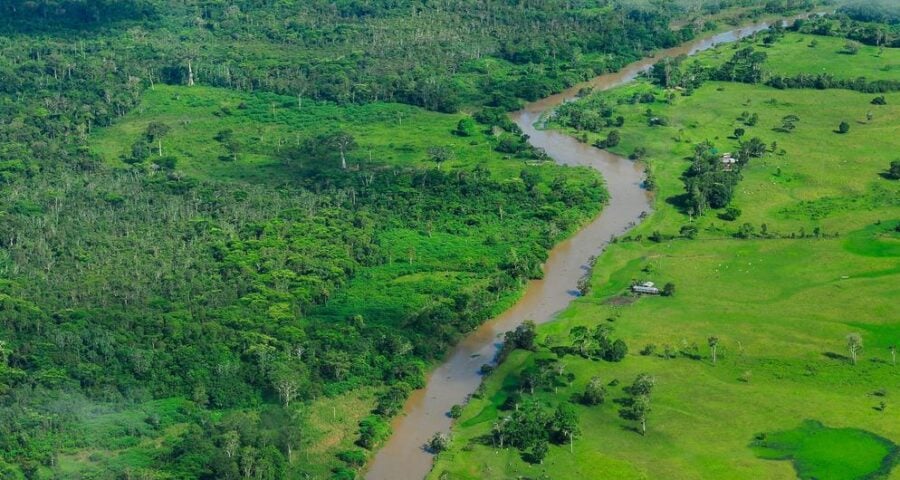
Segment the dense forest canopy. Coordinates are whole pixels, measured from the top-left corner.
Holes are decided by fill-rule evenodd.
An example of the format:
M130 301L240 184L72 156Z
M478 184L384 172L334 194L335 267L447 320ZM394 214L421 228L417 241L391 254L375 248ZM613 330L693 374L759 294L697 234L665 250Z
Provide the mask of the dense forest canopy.
M714 28L701 18L734 7L746 7L737 19L811 7L811 1L722 0L708 3L647 1L289 0L126 0L9 0L0 5L0 471L12 478L48 478L72 450L141 448L141 439L165 438L163 453L126 465L113 464L99 479L138 472L153 478L235 478L252 473L263 479L308 472L316 462L339 478L350 478L366 456L359 449L298 461L294 454L311 442L303 403L375 386L378 391L373 416L350 428L360 447L375 448L410 389L422 386L428 363L487 318L528 279L538 277L549 247L598 210L605 193L597 180L560 168L533 166L543 160L503 115L510 109ZM178 158L163 154L163 146L190 118L142 124L127 154L112 161L94 151L97 132L140 114L142 97L161 84L218 87L247 95L246 101L220 108L216 116L239 110L276 118L277 109L398 102L440 112L485 109L435 141L482 142L499 155L479 166L443 170L440 164L453 154L438 147L416 153L433 161L432 167L402 166L375 157L364 167L338 169L336 160L357 146L352 132L297 130L294 143L251 152L289 164L265 184L188 176L178 167L183 160L231 162L263 134L221 130L208 140L229 149L226 158ZM377 291L397 278L432 289L363 316L355 284ZM103 408L150 412L107 436L94 422ZM365 127L395 128L395 119L378 118ZM435 248L440 241L456 248L448 252ZM431 255L443 263L418 261Z

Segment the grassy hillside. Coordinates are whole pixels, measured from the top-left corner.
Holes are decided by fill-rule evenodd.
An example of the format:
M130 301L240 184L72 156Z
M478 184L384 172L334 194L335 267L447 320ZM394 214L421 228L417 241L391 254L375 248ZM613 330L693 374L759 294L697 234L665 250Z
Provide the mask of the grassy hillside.
M660 88L640 82L582 100L588 105L603 100L625 119L619 143L611 149L627 156L642 146L656 186L655 211L641 226L607 250L594 267L591 290L555 321L540 328L536 352L518 350L485 382L484 392L469 403L455 427L452 447L439 456L431 478L588 478L602 472L608 478L817 478L821 479L900 478L896 468L900 428L892 410L900 388L900 367L893 365L889 347L900 343L896 302L900 272L900 184L882 175L899 150L900 94L886 94L887 105L871 105L874 95L843 90L782 90L756 85L709 81L689 96L674 95L669 102ZM548 410L569 402L576 409L580 433L572 445L551 446L543 465L514 448L496 449L495 423L512 413L504 400L523 390L521 403L531 399L525 384L536 366L573 346L573 327L606 325L629 345L629 354L620 364L591 360L570 352L559 359L568 374L538 388L533 397ZM695 145L707 139L720 154L739 149L734 129L744 128L743 141L758 136L767 146L766 153L743 166L730 206L739 209L734 221L721 218L726 209L709 209L701 217L687 215L680 200L685 188L680 176L689 168ZM645 371L656 378L645 437L617 413L629 396L623 388ZM831 53L821 58L802 57L810 69L825 61L835 72L872 71L872 58ZM675 284L673 297L635 297L626 292L633 280ZM576 401L594 375L606 386L605 403L588 407ZM771 60L802 44L790 35L768 50ZM857 364L851 362L847 335L859 332L864 345ZM637 92L655 94L653 103L621 103ZM800 117L792 131L778 131L789 114ZM588 140L606 139L611 128L587 134ZM664 126L647 126L652 117L667 119ZM713 364L710 337L716 337L717 361ZM843 120L851 126L846 135L835 132ZM759 116L754 126L747 125L745 112ZM889 49L878 63L896 54ZM788 68L773 61L767 68Z

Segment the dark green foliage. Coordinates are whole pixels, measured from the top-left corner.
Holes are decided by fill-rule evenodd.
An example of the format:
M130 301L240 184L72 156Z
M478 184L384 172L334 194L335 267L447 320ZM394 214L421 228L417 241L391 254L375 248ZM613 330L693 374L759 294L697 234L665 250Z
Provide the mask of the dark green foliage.
M664 285L662 292L661 292L663 296L668 296L666 297L674 296L676 289L675 284L670 282L669 282Z
M545 458L549 451L549 447L548 442L544 441L540 441L535 444L532 448L530 452L526 455L526 461L537 464L542 464Z
M393 416L401 410L405 401L411 390L411 388L405 382L399 382L390 386L383 392L379 394L375 409L375 413L389 418Z
M611 338L612 328L607 325L598 325L592 329L582 326L573 328L570 332L573 344L569 349L570 352L575 353L587 358L600 359L612 362L622 361L627 354L628 348L624 340Z
M719 214L719 218L728 221L733 221L737 219L742 213L740 209L736 207L730 206L725 209L725 211Z
M882 7L876 7L877 2L861 2L841 8L837 14L828 14L796 22L791 28L802 33L811 33L819 35L843 37L869 45L892 47L900 47L900 24L897 20L898 14L896 5L888 6L892 2L881 2Z
M591 406L600 404L604 402L607 393L605 387L598 377L593 377L586 386L584 391L581 395L579 399L580 402L585 405Z
M529 320L520 325L514 330L506 333L504 337L504 343L498 355L498 361L502 362L511 351L516 349L535 350L536 326L533 321Z
M763 83L772 87L781 89L794 88L814 88L819 89L842 88L871 93L895 91L900 90L900 80L868 80L864 78L847 79L835 78L831 73L803 73L790 77L766 72L764 66L767 56L765 52L759 52L749 45L736 51L730 59L718 67L701 65L698 61L686 62L684 58L666 59L654 65L650 76L654 83L666 88L679 87L685 89L685 95L708 80L713 80L752 83ZM865 30L878 37L879 25L865 25ZM746 124L752 127L758 119L751 119L748 116ZM798 31L807 32L808 26ZM818 30L810 33L822 34Z
M477 132L477 127L474 120L470 118L464 118L459 121L456 130L453 132L457 135L463 137L469 137L475 135Z
M691 213L702 215L708 207L716 209L725 207L731 200L734 189L740 178L739 165L734 165L730 171L726 170L721 160L720 153L708 142L703 142L695 147L693 164L683 176L687 193L686 200L686 207ZM746 147L747 153L742 159L741 154L734 158L744 162L749 159L751 146ZM741 147L744 153L745 147Z
M850 130L850 124L845 121L841 121L839 125L837 131L837 132L841 134L845 134L849 132Z
M522 404L518 410L514 411L511 415L501 422L500 428L496 428L493 433L496 442L500 444L501 436L504 443L524 451L532 448L539 443L548 440L548 427L553 418L539 403L532 401L527 401Z
M603 357L605 361L618 362L623 360L627 354L628 351L626 343L620 339L616 339L605 349Z
M358 450L354 449L338 453L338 458L348 464L350 467L357 468L364 466L367 460L367 456L364 450Z
M651 410L650 403L650 399L655 383L655 378L643 372L636 378L632 384L624 389L629 397L621 401L622 407L619 411L619 416L624 419L632 421L638 422L639 426L639 431L642 435L646 434L647 427L646 426L647 417Z
M362 420L359 425L360 429L360 436L357 444L362 447L371 450L376 448L390 435L391 429L388 421L378 416L372 415Z
M449 436L443 433L437 432L439 433L435 433L427 443L427 449L432 453L436 454L441 452L449 448L450 444L450 440Z
M684 237L691 239L696 238L697 234L699 233L699 229L694 225L685 225L680 228L679 234Z
M561 403L555 411L548 425L549 429L549 437L551 441L557 444L563 444L573 441L580 433L577 416L573 407L567 403Z
M2 335L12 353L0 389L16 393L39 386L24 408L37 418L51 414L44 407L56 395L81 393L96 401L125 403L182 395L209 409L252 408L267 400L274 403L299 402L363 385L394 384L378 397L377 413L389 416L397 411L410 387L421 387L426 373L422 359L433 358L486 318L497 299L536 272L552 240L542 231L557 214L540 210L545 201L524 190L505 191L481 170L447 173L413 170L386 171L369 178L364 172L324 173L322 179L301 180L320 193L296 186L272 190L264 186L200 182L177 174L99 171L85 172L59 167L17 182L15 202L8 205L0 223L4 249L14 254L18 274L1 286L5 315ZM480 231L466 224L471 219L532 225L522 231L539 233L526 241L499 245L492 268L481 262L474 269L485 274L465 276L480 288L431 290L432 305L421 309L415 296L406 299L388 315L367 312L363 321L358 306L338 320L319 313L325 305L342 305L333 298L359 273L389 267L390 247L378 239L391 232L420 231L419 215L431 219L434 230L442 234ZM217 456L201 452L202 443L186 442L177 458L201 458L189 467L176 460L159 460L159 470L211 468ZM361 426L360 444L368 448L383 440L383 424L370 419ZM533 328L521 328L514 343L526 348L534 344ZM37 438L49 438L39 422L15 427ZM43 440L27 453L29 459L48 455L52 443ZM57 203L51 185L70 184L65 202ZM43 229L35 218L54 219L55 229ZM410 274L423 271L415 264L399 267ZM512 247L517 253L507 265L503 252ZM76 416L60 420L75 429ZM264 444L245 438L249 445L261 450ZM47 259L53 259L52 275L46 275ZM502 222L495 205L505 205ZM5 456L13 446L0 442ZM528 177L534 186L546 180ZM64 345L50 339L70 338ZM18 424L18 413L7 419Z

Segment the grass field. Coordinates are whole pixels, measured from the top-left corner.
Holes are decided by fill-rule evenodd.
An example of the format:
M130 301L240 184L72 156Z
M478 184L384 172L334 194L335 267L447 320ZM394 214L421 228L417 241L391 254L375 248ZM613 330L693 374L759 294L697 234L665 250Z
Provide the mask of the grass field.
M159 85L147 91L140 106L114 126L97 132L92 142L93 149L110 164L124 166L121 157L130 153L131 145L142 136L151 122L163 122L172 128L162 140L163 154L178 157L177 169L191 175L211 179L277 183L290 180L291 169L310 166L286 161L285 154L311 136L337 130L352 132L358 147L348 155L349 166L434 166L427 153L428 147L447 147L453 151L452 158L441 166L446 169L483 164L499 176L517 176L523 165L523 161L506 161L503 155L494 151L487 135L460 137L452 134L463 114L441 114L402 104L382 103L342 106L305 99L301 105L296 98L266 93L248 94L218 88ZM214 138L222 130L232 130L240 148L236 160L229 161L229 151Z
M452 448L439 456L430 479L520 478L710 479L871 478L900 479L900 469L891 470L900 436L896 399L900 392L900 367L892 366L889 346L900 343L900 257L896 227L900 222L900 184L880 176L900 149L900 94L889 94L887 107L870 105L872 95L840 90L777 90L761 86L710 82L688 97L677 96L673 104L616 105L616 114L626 118L617 152L627 154L643 146L658 186L654 213L625 240L614 244L598 260L592 279L593 289L551 323L539 328L541 348L535 353L516 351L486 382L484 396L471 400L455 428ZM546 346L572 344L568 334L574 326L605 324L628 343L630 353L622 363L597 362L570 355L562 360L576 380L558 391L540 389L534 395L549 408L582 391L593 375L609 383L607 402L595 407L576 405L582 434L572 445L552 446L544 464L528 464L516 449L497 450L485 439L497 419L510 413L499 409L507 395L517 390L521 373L541 358L553 356ZM693 220L673 206L670 200L684 192L680 174L688 168L693 145L708 139L722 152L738 146L731 133L739 127L777 147L745 167L732 204L743 211L736 222L721 221L714 210ZM647 436L636 434L633 423L619 418L617 399L625 396L622 388L644 371L656 377ZM634 298L625 293L634 279L676 284L675 296ZM654 230L673 235L690 222L699 228L697 239L645 240ZM857 365L851 365L845 337L852 331L861 334L865 345ZM737 239L732 236L741 223L751 223L758 233L765 222L770 238ZM641 82L602 94L614 99L654 87ZM793 133L774 131L787 114L801 117ZM830 61L853 72L858 56L836 54ZM669 120L669 127L648 127L646 108ZM743 111L759 114L759 122L751 127L738 120ZM706 339L718 336L718 361L714 366ZM751 447L760 434L784 448ZM834 133L841 120L852 124L849 134ZM649 344L657 346L653 354L639 354ZM774 49L800 48L778 44ZM662 354L667 345L675 355Z
M846 39L792 32L787 32L776 43L768 45L763 41L764 35L749 37L733 44L723 44L693 57L689 62L697 61L707 65L719 65L730 59L736 49L752 46L757 50L766 54L765 70L773 75L793 76L801 73L808 74L827 73L838 79L853 79L864 76L867 80L879 80L896 79L900 73L900 50L889 48L882 49L873 46L859 45L858 53L851 55L845 52Z
M643 146L659 187L658 194L661 204L653 220L637 231L660 230L674 233L689 220L665 201L683 193L683 183L679 177L690 165L689 157L696 143L708 140L721 152L733 151L739 144L733 133L736 128L745 129L744 140L759 136L768 146L776 141L776 151L748 165L742 172L744 179L738 186L732 203L744 212L736 223L749 222L756 226L766 223L770 231L785 233L798 232L801 227L810 232L817 226L828 232L847 232L886 217L882 208L900 206L895 183L889 182L880 176L900 149L900 139L896 134L900 118L900 93L887 94L888 105L878 106L869 103L875 95L843 90L781 90L765 87L723 82L710 82L690 96L676 98L674 104L658 101L650 105L616 105L615 114L625 116L621 143L611 150L626 155ZM733 226L711 214L694 222L700 229L719 236ZM663 92L643 81L607 94L614 99L628 96L637 91L653 91L660 99ZM787 114L799 116L796 129L789 133L776 131ZM668 118L669 126L647 127L646 112L648 108L657 116ZM748 126L739 119L744 112L759 115L756 126ZM842 120L851 124L850 133L843 135L834 132ZM591 142L606 135L589 135Z

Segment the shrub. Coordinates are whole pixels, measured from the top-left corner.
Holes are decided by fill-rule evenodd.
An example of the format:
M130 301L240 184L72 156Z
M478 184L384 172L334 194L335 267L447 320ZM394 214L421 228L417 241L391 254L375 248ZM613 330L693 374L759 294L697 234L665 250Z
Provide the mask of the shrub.
M662 295L665 296L669 297L674 296L676 287L674 283L669 282L664 285L662 292Z
M449 448L450 443L450 439L449 435L441 432L436 432L427 443L426 446L429 451L436 454Z
M740 216L742 212L739 208L735 207L728 207L725 211L719 214L719 218L723 220L730 221L734 221Z
M360 467L366 464L367 456L363 450L356 449L352 450L343 451L338 453L338 458L346 463L352 467Z

